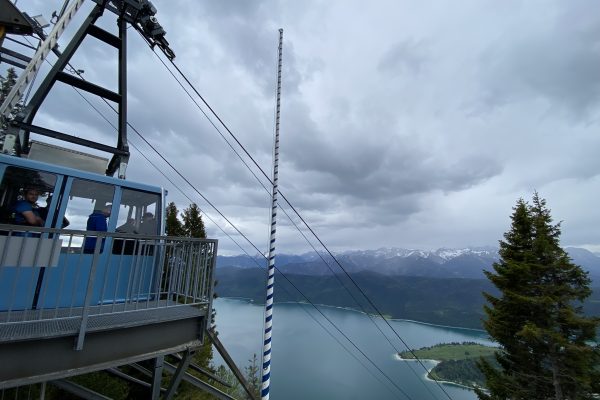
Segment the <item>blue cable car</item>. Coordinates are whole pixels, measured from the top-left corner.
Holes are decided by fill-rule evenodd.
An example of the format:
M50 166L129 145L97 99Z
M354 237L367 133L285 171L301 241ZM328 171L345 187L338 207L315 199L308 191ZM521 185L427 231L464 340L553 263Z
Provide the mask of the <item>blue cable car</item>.
M15 204L26 202L32 191L36 199L31 205L36 215L43 215L45 232L32 232L32 228L24 223L13 229L10 235L6 232L0 238L0 254L4 255L0 263L0 311L83 306L86 288L82 282L88 280L94 257L98 257L95 285L91 304L96 304L139 300L157 292L153 279L156 255L150 243L121 237L104 237L99 239L90 232L86 237L74 231L86 231L91 215L100 214L100 218L106 218L106 232L153 237L163 234L164 192L161 188L37 161L0 155L0 195L1 223L14 225L19 216L15 214ZM135 282L127 278L133 273L132 269L137 269ZM100 250L95 254L96 244Z

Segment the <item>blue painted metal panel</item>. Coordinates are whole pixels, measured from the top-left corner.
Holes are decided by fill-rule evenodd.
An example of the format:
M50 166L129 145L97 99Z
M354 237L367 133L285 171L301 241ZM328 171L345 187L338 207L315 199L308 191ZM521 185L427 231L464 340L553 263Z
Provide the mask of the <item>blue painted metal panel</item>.
M144 301L154 299L158 291L160 266L158 263L159 257L155 255L113 255L106 251L100 254L96 273L94 278L93 293L90 305L121 303L128 301ZM83 307L93 260L93 254L85 254L61 253L58 267L46 267L37 309L47 309L77 307ZM0 311L31 309L37 278L42 268L20 267L4 267L0 282Z
M31 267L11 267L13 268L5 267L0 275L0 311L15 310L22 310L31 309L35 291L35 285L41 268Z

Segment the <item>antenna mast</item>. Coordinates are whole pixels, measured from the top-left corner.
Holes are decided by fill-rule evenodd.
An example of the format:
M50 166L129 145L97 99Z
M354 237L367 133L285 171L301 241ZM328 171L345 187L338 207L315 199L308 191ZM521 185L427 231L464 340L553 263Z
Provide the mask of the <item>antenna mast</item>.
M270 229L270 240L269 245L267 290L266 295L265 307L264 340L262 363L262 377L261 400L269 400L270 383L270 379L272 320L274 285L275 261L275 243L276 223L277 207L278 185L279 142L280 112L281 83L282 63L282 55L283 29L279 29L278 66L275 131L273 161L273 169L272 208Z

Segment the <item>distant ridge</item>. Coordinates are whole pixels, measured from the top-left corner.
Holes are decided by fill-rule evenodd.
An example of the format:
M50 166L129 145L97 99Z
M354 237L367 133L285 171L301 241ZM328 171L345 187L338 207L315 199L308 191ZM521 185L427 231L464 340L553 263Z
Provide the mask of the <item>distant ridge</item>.
M395 248L387 249L346 251L334 255L383 313L395 318L403 318L443 325L482 328L484 298L482 291L494 294L496 289L484 275L483 270L490 270L494 262L498 260L497 248L482 248L440 249L433 251ZM316 253L297 255L276 255L276 267L286 274L286 279L282 279L276 272L276 281L279 288L277 302L304 300L286 280L290 279L313 303L354 308L358 307L353 299L340 284L340 277L347 287L353 287L344 276L335 276ZM220 296L250 298L259 303L264 301L264 286L266 279L266 263L264 257L232 256L218 256L216 275L219 283L216 290ZM593 295L583 304L586 315L600 315L600 257L584 249L570 247L566 249L573 260L589 272L592 279ZM320 254L337 274L341 273L339 268L328 255Z
M433 251L416 249L392 248L382 248L374 250L356 250L346 251L335 254L336 258L348 272L353 273L367 271L390 276L412 276L419 277L481 279L486 277L482 271L491 269L493 263L498 260L498 249L493 247L456 248L441 248ZM278 269L285 273L322 276L332 274L331 270L337 273L341 273L340 269L328 254L320 254L330 267L329 269L317 254L312 252L298 255L280 254L276 256L276 264ZM583 248L567 247L566 250L575 263L582 266L590 275L595 284L600 284L600 256ZM255 268L265 266L265 259L261 256L250 257L245 255L236 256L217 256L217 267Z

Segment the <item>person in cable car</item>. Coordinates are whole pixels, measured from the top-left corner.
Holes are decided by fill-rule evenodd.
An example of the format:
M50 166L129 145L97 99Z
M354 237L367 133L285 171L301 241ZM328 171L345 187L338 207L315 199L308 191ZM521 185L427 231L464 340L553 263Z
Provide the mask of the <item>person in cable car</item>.
M44 221L40 215L37 203L40 194L38 189L29 187L31 188L25 188L23 198L15 203L14 210L14 222L16 225L39 226L44 226Z
M138 233L135 226L135 219L132 218L128 218L126 223L116 228L116 232L121 233L125 233L136 234Z
M107 219L110 215L111 211L111 205L107 204L103 209L95 209L88 217L86 229L87 231L106 232L108 229L107 223ZM96 237L86 237L84 244L84 253L90 254L94 252L96 244ZM104 240L103 238L100 251L103 251L104 244Z
M139 233L145 235L156 235L157 233L157 226L156 221L153 214L151 212L147 212L143 215L140 227Z

